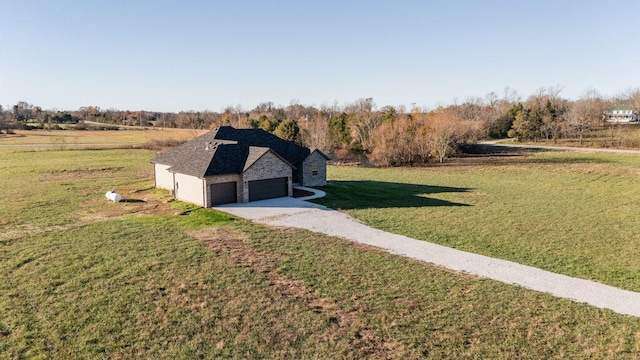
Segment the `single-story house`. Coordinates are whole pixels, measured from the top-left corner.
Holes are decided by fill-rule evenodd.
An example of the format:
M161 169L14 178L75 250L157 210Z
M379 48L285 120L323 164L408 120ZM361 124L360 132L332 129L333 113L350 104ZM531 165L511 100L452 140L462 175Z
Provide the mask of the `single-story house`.
M294 183L304 186L326 186L326 163L329 158L319 150L306 148L289 141L284 140L261 129L238 129L228 126L222 126L181 145L159 154L151 161L154 165L156 187L169 190L177 199L206 207L230 203L241 203L279 197L292 196Z

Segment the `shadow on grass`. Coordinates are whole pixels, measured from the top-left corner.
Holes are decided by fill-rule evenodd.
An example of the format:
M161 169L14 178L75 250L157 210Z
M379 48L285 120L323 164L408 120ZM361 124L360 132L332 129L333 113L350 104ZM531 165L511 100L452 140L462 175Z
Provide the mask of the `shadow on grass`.
M314 200L314 202L336 209L343 209L394 208L425 207L456 206L472 206L467 204L453 202L427 197L431 194L468 192L472 189L424 185L389 182L371 181L328 181L327 185L323 190L327 193L326 197Z
M120 202L127 203L146 203L147 201L141 199L125 198L126 199L121 199Z

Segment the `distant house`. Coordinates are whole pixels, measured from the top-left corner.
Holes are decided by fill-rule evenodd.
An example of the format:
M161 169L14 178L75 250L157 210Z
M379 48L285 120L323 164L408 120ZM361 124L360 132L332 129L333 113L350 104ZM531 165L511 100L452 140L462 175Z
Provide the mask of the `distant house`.
M604 116L606 121L609 122L623 123L636 122L638 121L638 114L632 106L624 105L617 105L605 111Z
M306 148L282 139L260 129L237 129L227 126L223 126L198 137L191 141L159 154L151 161L154 165L156 187L168 190L178 199L205 207L229 203L241 203L279 197L292 196L294 183L304 186L326 186L326 163L329 158L319 150Z

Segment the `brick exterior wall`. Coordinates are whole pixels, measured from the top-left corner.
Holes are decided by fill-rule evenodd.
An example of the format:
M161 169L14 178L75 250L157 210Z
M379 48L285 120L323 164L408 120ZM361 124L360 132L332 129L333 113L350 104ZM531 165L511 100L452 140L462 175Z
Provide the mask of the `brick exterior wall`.
M292 196L292 168L284 161L279 157L269 151L260 158L242 174L241 194L241 202L245 203L249 201L249 195L248 182L255 180L270 179L283 177L287 177L288 181L288 196Z
M302 186L307 186L311 187L318 186L326 186L326 159L316 151L314 151L303 161L302 165L303 169L302 174ZM313 164L317 164L317 175L313 175Z
M242 189L243 184L241 175L233 174L228 175L223 175L207 177L205 179L205 197L206 207L211 207L211 203L210 185L217 183L236 182L236 188L237 202L242 202L242 198L243 188Z

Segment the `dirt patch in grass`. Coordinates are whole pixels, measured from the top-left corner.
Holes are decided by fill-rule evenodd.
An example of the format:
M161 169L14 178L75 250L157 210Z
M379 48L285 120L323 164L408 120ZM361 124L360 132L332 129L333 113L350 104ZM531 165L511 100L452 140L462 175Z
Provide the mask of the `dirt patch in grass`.
M160 198L147 190L127 192L119 203L115 203L105 198L94 198L82 204L86 214L70 224L44 227L39 227L28 224L15 226L10 230L0 232L0 241L6 241L31 235L39 234L56 231L65 231L85 225L94 221L107 220L121 217L127 215L166 215L173 216L178 215L182 212L176 209L171 206L172 198ZM0 225L9 222L9 219L0 219Z
M118 171L122 169L122 167L103 167L101 168L89 168L67 169L53 170L49 172L53 174L55 173L68 174L77 174L81 175L99 173L108 173Z
M262 274L269 285L277 288L278 292L301 301L314 312L322 314L328 318L335 332L341 337L349 338L354 350L359 349L358 353L363 354L368 358L394 358L395 351L399 346L396 341L389 339L384 339L376 335L373 329L369 329L359 316L357 309L346 309L340 308L333 302L318 295L301 281L288 278L278 272L278 260L276 256L254 250L242 243L250 240L244 232L227 227L217 227L191 231L187 233L200 241L217 253L223 252L229 254L232 260L240 266L250 267L256 274Z
M171 207L171 203L173 202L173 198L160 198L149 191L134 191L124 192L121 196L122 198L120 202L115 202L109 201L105 196L101 199L93 199L84 203L85 208L88 208L87 215L82 219L87 221L91 220L110 219L128 215L178 215L182 212Z
M45 227L44 228L36 227L29 225L25 225L19 226L12 230L4 231L0 233L0 242L4 242L23 237L31 235L40 234L48 232L57 231L64 231L81 226L85 224L85 222L80 223L75 223L66 225Z
M110 201L104 196L97 196L81 204L84 214L69 224L41 227L30 224L15 225L10 229L0 232L0 241L6 241L31 235L39 234L56 231L65 231L85 225L95 221L107 220L117 218L128 215L138 216L149 215L176 216L182 214L181 210L172 207L173 198L158 196L150 189L127 191L123 193L121 201L117 203ZM11 219L7 218L0 218L0 225L4 226L9 223Z

